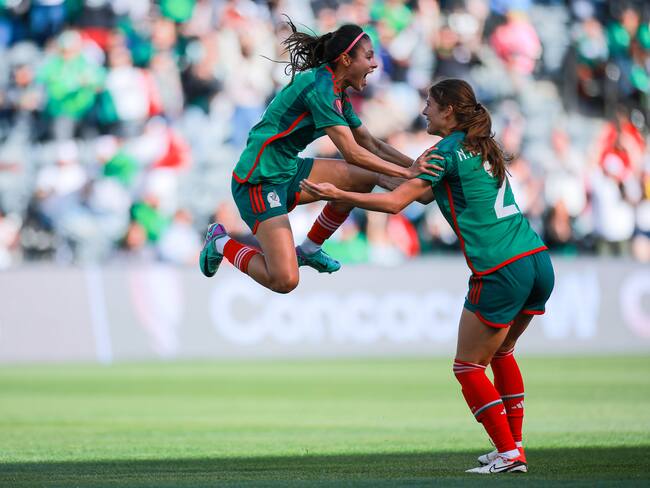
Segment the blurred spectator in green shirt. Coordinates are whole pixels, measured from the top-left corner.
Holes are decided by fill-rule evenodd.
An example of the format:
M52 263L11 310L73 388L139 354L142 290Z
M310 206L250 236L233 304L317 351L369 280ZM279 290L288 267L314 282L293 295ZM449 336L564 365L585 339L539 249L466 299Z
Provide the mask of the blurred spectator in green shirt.
M56 45L57 53L47 61L38 74L38 81L44 85L46 100L45 113L54 120L52 129L54 137L58 139L68 139L74 136L77 126L92 110L98 92L101 88L104 81L104 68L86 58L82 52L83 42L78 32L74 31L67 31L59 36Z

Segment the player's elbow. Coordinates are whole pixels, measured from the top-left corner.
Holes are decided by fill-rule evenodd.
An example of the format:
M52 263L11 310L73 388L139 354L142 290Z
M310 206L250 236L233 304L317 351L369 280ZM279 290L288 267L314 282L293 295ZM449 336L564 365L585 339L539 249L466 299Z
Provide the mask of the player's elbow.
M398 214L406 207L403 203L404 202L390 200L388 203L387 208L388 213L393 214L393 215Z
M360 149L360 145L355 147L349 147L339 148L341 153L343 157L349 164L358 165L362 158L362 155Z
M372 138L365 135L354 134L354 139L356 143L357 144L362 147L370 151L374 150L374 146Z
M374 154L378 154L380 150L380 142L372 136L369 135L360 140L357 140L357 143L362 147L368 151L372 152Z

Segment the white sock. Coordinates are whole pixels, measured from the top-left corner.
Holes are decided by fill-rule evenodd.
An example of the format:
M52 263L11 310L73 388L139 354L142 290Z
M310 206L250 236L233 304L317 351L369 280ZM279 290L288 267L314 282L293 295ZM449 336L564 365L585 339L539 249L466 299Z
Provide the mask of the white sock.
M508 459L512 459L520 456L520 453L518 449L514 449L516 450L510 450L506 452L501 453L500 451L499 455L501 456Z
M230 241L230 238L226 235L227 236L223 237L213 240L215 248L220 254L224 254L224 248L228 241Z
M313 242L312 240L307 237L306 237L302 244L299 246L304 253L308 255L314 254L315 253L321 249L321 245Z

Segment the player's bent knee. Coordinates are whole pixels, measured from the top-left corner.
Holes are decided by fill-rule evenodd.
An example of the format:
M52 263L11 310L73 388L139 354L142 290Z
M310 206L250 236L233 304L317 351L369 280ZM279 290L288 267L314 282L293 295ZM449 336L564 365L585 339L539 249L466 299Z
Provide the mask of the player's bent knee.
M298 285L299 281L299 276L287 275L273 279L270 285L270 289L276 293L285 294L289 293L295 289Z

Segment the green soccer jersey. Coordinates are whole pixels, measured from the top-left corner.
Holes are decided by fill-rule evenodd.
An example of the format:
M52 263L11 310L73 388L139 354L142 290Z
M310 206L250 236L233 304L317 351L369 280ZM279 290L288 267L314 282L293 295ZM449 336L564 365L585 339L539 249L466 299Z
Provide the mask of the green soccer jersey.
M455 132L444 138L432 149L432 154L443 156L444 160L433 160L434 163L444 168L436 177L424 174L418 177L431 182L436 200L444 216L457 234L468 265L475 275L483 275L488 274L517 259L547 249L542 240L531 227L517 205L507 177L499 187L498 181L490 172L489 163L484 163L481 156L470 152L463 147L465 132Z
M261 182L280 183L288 180L296 173L298 154L310 143L325 134L325 128L333 126L348 126L356 129L361 123L329 65L325 65L302 72L272 100L262 117L261 121L252 128L245 148L233 172L236 181L256 184Z

